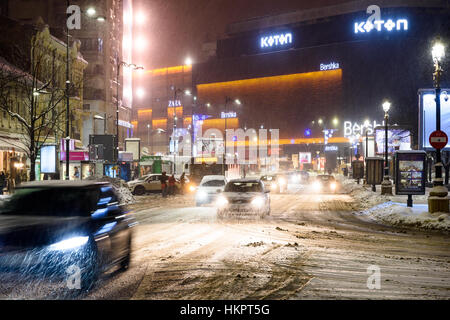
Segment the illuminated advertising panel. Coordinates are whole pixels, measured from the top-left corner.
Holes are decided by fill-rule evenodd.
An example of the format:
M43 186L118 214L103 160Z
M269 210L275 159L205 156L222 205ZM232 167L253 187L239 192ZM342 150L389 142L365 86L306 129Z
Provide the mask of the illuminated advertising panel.
M300 152L299 155L299 162L302 163L311 163L311 152Z
M388 129L388 152L392 155L395 151L404 150L411 150L411 134L409 130L397 127ZM376 154L381 155L379 154L384 154L385 148L385 131L384 127L376 127L375 130L375 148Z
M40 163L41 169L41 173L56 173L56 160L57 156L56 151L56 145L43 145L41 148Z
M422 149L433 149L429 142L429 137L432 132L436 130L436 111L435 92L431 89L421 89L419 92L419 147ZM440 98L441 112L441 131L444 131L448 135L450 135L450 98L448 94L450 89L442 89ZM450 146L448 144L445 150L450 150Z

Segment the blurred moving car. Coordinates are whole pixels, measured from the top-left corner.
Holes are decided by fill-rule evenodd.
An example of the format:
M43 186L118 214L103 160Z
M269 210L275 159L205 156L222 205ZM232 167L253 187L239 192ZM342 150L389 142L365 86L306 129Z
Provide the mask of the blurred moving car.
M335 193L339 188L339 186L335 178L331 175L327 175L323 174L324 175L317 175L312 185L315 192L320 192L325 193L330 192Z
M130 190L134 195L143 195L148 192L161 192L161 186L160 177L163 175L158 173L159 174L150 174L146 175L134 180L130 181L127 183ZM181 185L179 181L180 175L175 175L176 183L175 185L176 189L176 193L180 193ZM189 182L189 178L185 175L185 187L188 188ZM168 173L168 177L170 176Z
M52 279L67 276L67 272L78 269L80 273L80 289L89 290L101 273L115 266L123 270L127 269L130 263L132 238L132 228L136 223L134 216L118 203L118 198L112 186L108 182L55 180L23 183L18 187L13 195L0 206L0 271L17 272L42 276L51 276Z
M236 179L228 182L225 187L224 191L217 199L216 203L218 216L220 217L228 213L248 213L257 215L262 218L265 216L270 214L270 199L269 194L270 190L265 189L263 182L258 179Z
M292 171L287 174L288 176L288 183L293 184L298 184L305 183L309 182L309 173L306 171Z
M271 190L271 192L281 193L286 191L287 187L287 182L286 178L282 175L265 175L261 177L261 181L263 182L266 189Z
M219 194L223 191L227 181L226 180L225 176L221 175L205 175L202 179L198 187L196 192L195 197L196 206L200 206L204 204L208 204L214 202Z

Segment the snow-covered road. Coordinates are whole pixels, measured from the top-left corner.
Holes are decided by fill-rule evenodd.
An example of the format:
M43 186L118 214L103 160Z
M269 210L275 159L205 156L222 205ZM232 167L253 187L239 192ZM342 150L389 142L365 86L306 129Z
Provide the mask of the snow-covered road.
M272 195L272 212L270 217L263 220L247 218L218 220L213 207L193 208L193 200L188 196L170 201L169 208L164 208L159 204L151 209L140 208L136 215L141 223L136 231L133 267L126 273L113 276L105 280L86 298L95 299L309 299L450 299L450 238L447 234L430 233L381 225L354 214L354 200L347 194L327 195L307 194L303 189L291 194ZM380 268L380 289L368 289L367 284L368 277L367 268L374 265ZM155 199L152 203L161 203L162 199Z
M166 200L157 195L141 196L133 207L139 224L135 229L133 260L130 269L124 273L112 273L103 277L89 294L77 298L90 299L372 299L450 299L450 238L448 234L427 232L382 225L356 214L354 199L348 194L325 195L308 193L300 187L289 194L271 194L272 215L262 220L258 218L231 218L217 219L215 209L211 207L194 207L193 195L179 196ZM38 290L25 292L16 288L14 296L5 291L1 292L1 298L60 298L54 295L45 295ZM368 277L367 268L374 265L380 268L380 289L368 289L367 284Z

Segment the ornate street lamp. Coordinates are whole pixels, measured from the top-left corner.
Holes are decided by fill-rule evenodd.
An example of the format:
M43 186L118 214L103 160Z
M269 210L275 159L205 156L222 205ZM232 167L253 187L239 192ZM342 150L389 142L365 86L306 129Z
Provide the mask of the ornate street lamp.
M448 191L446 187L443 183L442 175L442 171L441 150L436 148L435 177L433 181L433 186L428 199L429 211L430 213L437 212L449 212L449 201L447 197ZM434 64L433 80L435 89L436 113L436 131L441 131L441 116L440 99L441 89L440 84L443 71L441 64L442 59L445 57L445 47L441 42L437 41L432 48L432 57Z
M382 105L384 113L385 113L384 117L385 125L385 162L384 179L381 186L381 194L384 195L392 195L392 184L389 177L389 171L388 150L388 124L389 114L388 114L391 104L389 101L385 101Z

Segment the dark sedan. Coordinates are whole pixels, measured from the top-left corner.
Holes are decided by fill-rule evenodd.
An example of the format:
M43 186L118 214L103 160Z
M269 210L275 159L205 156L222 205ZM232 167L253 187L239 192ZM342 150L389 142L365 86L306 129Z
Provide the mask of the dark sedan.
M323 174L324 175L317 175L313 183L313 189L315 192L322 193L335 193L339 190L339 186L335 178L331 175L327 175Z
M43 181L22 184L9 199L0 206L0 267L2 271L30 273L41 276L64 277L77 271L79 275L79 289L87 290L91 288L98 276L103 272L115 266L125 269L129 267L131 252L132 228L136 223L132 215L120 204L116 193L110 184L101 182Z

